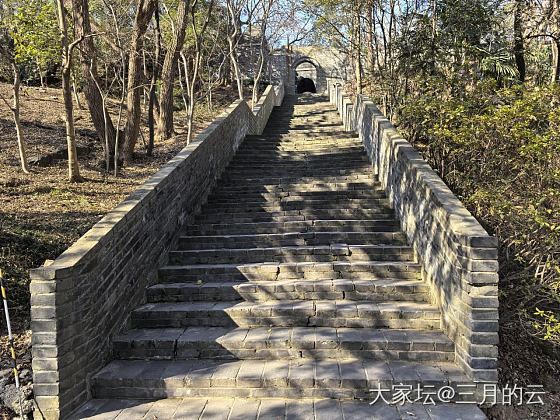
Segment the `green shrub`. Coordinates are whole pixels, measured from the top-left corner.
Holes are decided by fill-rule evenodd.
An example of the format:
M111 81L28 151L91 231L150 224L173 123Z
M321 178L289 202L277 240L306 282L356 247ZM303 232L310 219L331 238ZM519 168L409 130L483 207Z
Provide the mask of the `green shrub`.
M425 156L429 162L486 228L500 239L502 290L515 293L524 324L538 337L560 345L560 300L558 292L560 285L560 109L560 87L556 85L545 87L516 86L498 89L493 81L464 84L462 90L447 88L441 80L432 79L423 82L421 93L408 98L399 113L400 128Z

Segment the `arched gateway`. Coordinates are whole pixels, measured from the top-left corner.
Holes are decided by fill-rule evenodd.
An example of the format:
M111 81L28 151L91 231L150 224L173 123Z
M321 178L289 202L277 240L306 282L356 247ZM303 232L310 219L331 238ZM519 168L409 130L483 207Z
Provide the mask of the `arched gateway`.
M275 50L271 53L271 71L270 78L275 83L283 81L285 85L287 93L291 94L314 90L318 93L322 94L327 91L328 82L334 80L346 81L350 73L349 64L345 56L342 52L317 46L298 47L293 46L288 48L285 47ZM300 87L298 90L298 80Z

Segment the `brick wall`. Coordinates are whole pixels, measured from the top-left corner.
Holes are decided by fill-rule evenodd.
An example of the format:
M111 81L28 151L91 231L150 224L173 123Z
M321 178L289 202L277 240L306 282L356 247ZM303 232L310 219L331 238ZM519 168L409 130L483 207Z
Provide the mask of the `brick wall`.
M131 310L144 302L146 287L156 282L157 268L167 262L167 254L182 226L192 221L246 134L261 134L274 105L281 104L284 92L281 85L275 88L268 87L253 113L244 101L236 101L201 134L158 172L107 215L49 266L31 270L31 315L34 392L37 405L35 417L51 419L64 418L89 398L89 378L110 360L111 337L126 328Z
M339 86L335 84L329 87L329 98L337 107L347 130L355 129L362 140L375 172L383 186L423 269L424 278L431 286L432 298L442 311L442 329L456 343L456 360L464 369L471 379L477 382L497 381L498 331L498 263L497 239L487 233L419 154L399 133L395 128L366 96L360 94L353 104Z

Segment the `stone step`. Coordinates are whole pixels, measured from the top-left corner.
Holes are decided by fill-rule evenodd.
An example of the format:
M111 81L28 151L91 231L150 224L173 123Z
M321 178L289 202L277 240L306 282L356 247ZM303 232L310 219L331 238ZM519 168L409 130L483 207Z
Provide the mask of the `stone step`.
M437 405L424 405L420 402L412 404L396 405L388 405L379 401L374 406L368 401L351 400L341 401L333 399L270 398L258 399L216 397L212 398L165 398L153 401L129 399L93 399L84 404L69 420L126 419L130 420L153 419L180 420L216 420L220 419L239 420L325 420L372 419L395 420L424 419L455 419L486 420L484 413L474 404L437 403Z
M260 212L281 212L295 210L309 210L320 209L324 210L331 209L362 209L366 210L371 209L386 213L390 212L392 209L386 198L368 199L359 199L323 200L318 199L314 200L281 201L277 203L271 202L230 202L230 203L211 201L204 205L203 209L203 213L207 214L218 213L237 213Z
M325 245L321 246L303 246L260 248L221 248L213 249L173 251L169 252L169 262L173 265L206 264L256 263L261 262L323 262L346 261L352 262L371 261L411 261L415 258L412 248L408 246L359 245L339 246Z
M349 360L329 360L296 359L288 361L278 360L249 360L235 361L187 360L155 361L117 360L110 363L91 379L93 398L123 398L156 399L175 397L222 397L227 396L259 398L267 397L306 398L320 397L344 399L372 399L376 394L370 390L390 388L400 384L412 385L413 389L430 385L434 387L426 390L438 389L443 386L470 383L461 370L454 362L438 362L424 363L405 361ZM385 397L390 399L390 394L384 393Z
M246 211L240 210L231 212L229 208L225 208L223 212L219 209L207 209L200 216L200 220L204 220L209 222L213 222L217 220L230 223L241 222L278 221L286 221L328 219L373 219L394 218L394 211L388 207L383 208L378 207L365 209L357 208L327 208L297 209L278 211L268 211L265 209L254 209L254 211ZM282 216L290 216L283 220Z
M196 221L200 224L208 224L227 223L231 225L237 224L250 223L274 222L283 223L301 221L311 221L329 219L350 220L354 220L358 217L363 217L363 219L381 219L394 220L394 212L379 212L375 210L350 211L334 210L312 211L305 211L304 210L287 212L271 213L262 212L258 213L234 213L205 215L203 214L197 216Z
M421 275L421 265L413 262L385 261L372 261L356 262L338 261L336 262L316 262L284 263L266 262L239 264L206 264L184 265L173 265L161 267L158 271L160 281L168 283L172 282L247 281L271 281L296 279L318 280L341 279L353 279L366 280L387 278L410 279L419 279Z
M384 191L377 189L371 189L367 190L331 191L288 191L266 192L240 191L233 192L229 191L217 190L210 195L208 202L215 202L236 203L240 202L247 203L263 203L300 202L314 202L318 200L328 201L331 200L337 202L348 200L365 199L387 199Z
M257 172L270 170L274 169L276 171L285 171L287 170L301 172L313 170L319 172L328 170L347 171L368 170L370 166L369 162L362 160L340 161L335 161L299 162L279 162L271 160L267 162L256 162L248 163L249 159L245 160L240 162L234 161L228 166L228 171L253 171Z
M317 327L270 328L266 327L250 328L200 327L184 328L134 329L113 339L113 354L118 359L182 360L191 359L238 359L242 360L315 359L319 360L352 358L362 359L426 361L454 361L454 343L440 331L341 328Z
M244 185L237 183L225 183L217 187L214 191L216 193L223 192L251 192L255 193L264 192L275 192L279 191L286 192L302 193L311 192L334 192L357 191L364 192L381 189L380 184L372 179L369 179L364 181L354 182L328 183L330 182L308 180L304 183L292 182L294 183L266 183L256 182Z
M298 183L311 183L312 185L323 184L331 184L363 182L372 182L375 178L370 174L356 174L352 175L346 174L339 174L335 175L326 175L322 176L318 175L312 176L301 176L297 177L291 176L263 176L259 177L251 176L233 176L224 177L223 179L227 186L228 179L230 183L243 183L250 184L255 183L256 185L269 184L276 185Z
M329 154L335 154L350 148L357 148L362 145L358 139L340 139L334 138L330 141L323 139L312 143L304 141L303 137L300 142L287 142L280 139L274 140L269 140L268 142L252 143L249 142L240 144L240 149L244 151L250 151L262 153L266 151L273 153L274 151L301 152L311 152Z
M273 233L261 234L204 235L188 235L179 237L178 250L214 249L225 248L262 248L292 246L340 245L340 252L346 252L346 245L406 245L405 235L401 232L396 230L394 231L376 232L346 232L342 231L334 232Z
M321 150L295 151L277 151L273 153L266 152L262 152L248 146L244 146L243 142L234 156L234 159L241 158L248 158L252 157L259 158L276 158L283 157L291 159L294 158L298 159L307 158L312 158L316 159L323 157L336 159L348 156L362 156L366 154L362 145L358 145L338 146L334 149Z
M261 155L263 154L274 155L278 153L295 152L300 153L312 153L326 155L337 154L345 151L351 148L357 150L361 147L363 151L363 146L361 146L357 143L351 142L340 144L326 144L326 143L307 146L302 145L300 146L280 144L276 145L275 144L250 146L240 146L241 152L245 152L249 151L253 153Z
M147 291L147 298L149 303L168 302L222 301L244 300L253 302L271 300L347 300L381 302L386 301L402 301L425 302L429 301L429 286L421 280L401 280L395 279L361 280L337 279L335 280L297 280L233 282L169 283L162 283L149 287Z
M236 163L243 162L268 163L266 162L283 163L320 162L320 161L337 162L358 161L356 162L369 161L366 154L363 149L356 148L346 151L342 151L338 150L337 153L322 154L318 154L311 152L282 152L271 154L264 153L260 154L252 150L239 150L235 155L232 162Z
M392 219L374 219L372 220L308 220L288 222L277 222L243 223L232 224L228 223L211 223L191 225L187 227L186 233L191 236L198 235L222 235L245 234L283 233L310 232L336 232L340 231L351 232L390 232L399 229L400 225L399 221Z
M298 145L312 147L322 142L337 144L360 144L360 138L354 133L349 133L342 131L329 129L325 130L318 129L312 130L290 129L275 128L267 130L260 136L249 136L243 140L249 145L253 145L257 146L278 143L289 145Z
M387 328L396 329L440 329L440 311L429 303L401 301L376 303L364 301L332 300L292 301L272 300L260 302L184 302L148 303L132 311L131 322L133 328L175 328L195 326L202 327L261 327L290 327L294 326L309 327Z
M223 175L221 179L225 180L236 179L268 179L272 178L295 177L299 178L314 177L318 178L323 177L356 177L356 179L367 179L368 176L371 177L373 173L371 169L349 169L327 168L319 170L315 169L305 169L299 170L279 169L271 167L268 170L264 169L260 170L246 169L235 169L227 170Z

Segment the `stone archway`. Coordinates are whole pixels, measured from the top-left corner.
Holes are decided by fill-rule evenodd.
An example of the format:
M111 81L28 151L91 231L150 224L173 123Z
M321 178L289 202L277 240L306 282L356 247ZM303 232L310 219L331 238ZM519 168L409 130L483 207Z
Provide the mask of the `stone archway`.
M327 94L328 81L343 81L348 79L350 66L348 58L343 52L319 46L290 46L289 48L283 47L273 51L271 54L269 71L270 80L274 82L284 81L287 94L293 94L297 92L296 79L296 72L299 73L312 80L318 94ZM302 72L297 70L302 65L308 65L307 69Z
M322 84L327 82L324 76L324 71L321 66L309 57L302 57L293 63L293 68L295 88L296 93L310 92L314 93L318 92L320 93L324 91Z

